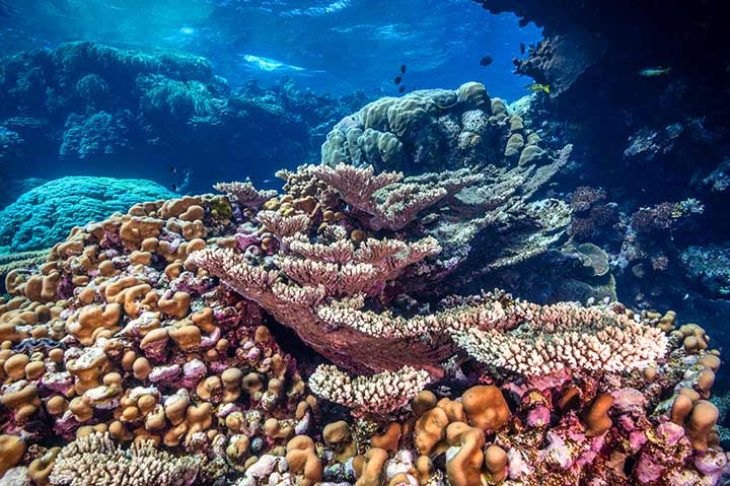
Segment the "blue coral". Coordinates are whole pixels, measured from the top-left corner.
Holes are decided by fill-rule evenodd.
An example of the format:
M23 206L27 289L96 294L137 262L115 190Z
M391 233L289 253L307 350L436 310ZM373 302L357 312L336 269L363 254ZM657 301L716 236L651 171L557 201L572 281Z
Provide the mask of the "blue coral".
M152 181L137 179L122 179L80 176L73 176L50 181L23 194L17 201L0 211L0 254L46 248L67 237L70 230L75 226L103 219L115 212L123 212L137 202L155 200L173 197L173 193Z

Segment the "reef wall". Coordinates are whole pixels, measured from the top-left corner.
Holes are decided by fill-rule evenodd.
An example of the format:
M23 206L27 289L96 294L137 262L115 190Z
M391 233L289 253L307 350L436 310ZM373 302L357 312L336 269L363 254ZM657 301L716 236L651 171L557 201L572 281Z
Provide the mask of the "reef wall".
M727 243L730 239L730 217L725 209L730 202L728 167L730 132L726 109L730 102L729 54L722 46L725 41L722 1L710 1L690 6L677 2L659 4L649 1L626 2L483 0L479 2L492 13L515 12L523 23L533 21L544 30L544 40L515 61L516 71L550 87L550 93L532 96L526 116L558 140L568 140L575 145L571 165L563 173L567 181L583 186L572 195L575 216L571 232L577 240L597 244L609 253L621 298L646 308L675 304L684 314L700 320L730 313L730 304L724 291L725 276L713 268L727 257Z

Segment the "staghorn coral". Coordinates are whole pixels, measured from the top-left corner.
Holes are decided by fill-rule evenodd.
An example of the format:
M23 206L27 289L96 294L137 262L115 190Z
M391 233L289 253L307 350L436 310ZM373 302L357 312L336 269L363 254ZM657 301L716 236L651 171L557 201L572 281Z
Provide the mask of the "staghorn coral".
M123 486L150 486L157 485L182 486L194 484L202 464L202 458L194 456L175 457L165 451L159 451L153 441L148 441L133 443L128 450L123 450L111 440L108 433L104 434L93 434L78 439L63 448L56 458L49 480L51 484L77 486L92 485L107 481Z

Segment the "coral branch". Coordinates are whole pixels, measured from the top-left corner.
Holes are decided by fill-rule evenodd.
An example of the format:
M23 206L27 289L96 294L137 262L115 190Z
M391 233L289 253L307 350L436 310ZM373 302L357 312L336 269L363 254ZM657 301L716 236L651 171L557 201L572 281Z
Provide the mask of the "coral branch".
M353 415L360 416L371 414L382 414L394 411L404 406L422 390L427 386L430 380L427 372L407 366L393 372L384 372L372 376L352 378L334 366L328 365L320 365L310 377L309 386L316 395L352 409Z
M214 189L227 195L233 201L242 206L249 207L259 207L267 200L277 195L277 190L257 190L251 182L244 182L234 181L232 182L220 182L213 185Z
M507 332L494 329L472 328L455 332L455 341L476 359L491 366L530 376L547 374L565 369L573 371L591 371L622 372L637 368L642 369L654 364L666 354L667 339L660 329L637 322L632 317L596 307L584 308L567 302L550 306L540 307L534 304L528 320Z

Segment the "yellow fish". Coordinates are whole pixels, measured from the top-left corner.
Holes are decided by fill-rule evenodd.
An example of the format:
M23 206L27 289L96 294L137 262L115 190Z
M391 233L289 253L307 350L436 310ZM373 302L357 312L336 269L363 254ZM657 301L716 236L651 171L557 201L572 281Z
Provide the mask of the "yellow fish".
M651 68L646 68L639 71L638 74L645 77L656 77L665 75L669 73L672 67L665 68L659 67L649 67Z
M527 85L527 87L530 91L535 92L543 92L547 94L551 93L550 92L550 85L546 84L536 83L532 83L534 84Z

